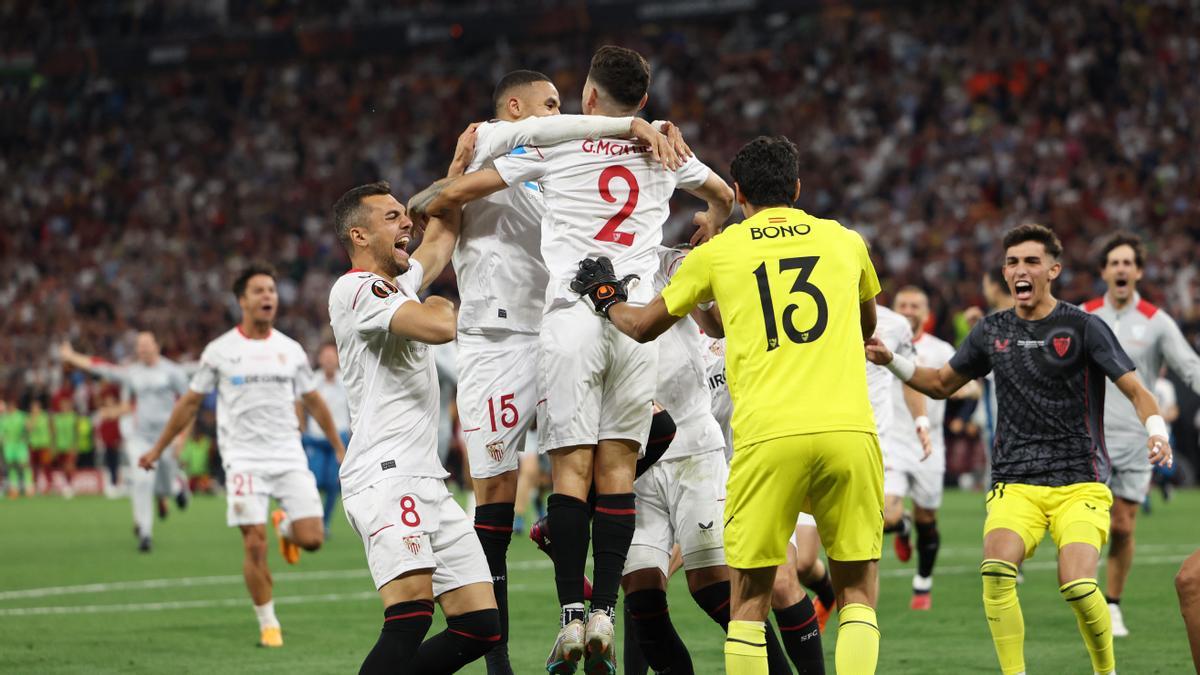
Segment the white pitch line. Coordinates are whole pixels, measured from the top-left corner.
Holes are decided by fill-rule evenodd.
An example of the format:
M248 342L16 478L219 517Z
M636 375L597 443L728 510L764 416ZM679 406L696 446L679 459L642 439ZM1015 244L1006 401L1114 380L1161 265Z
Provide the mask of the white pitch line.
M86 614L113 612L135 612L224 607L242 607L248 602L246 597L183 601L40 607L0 609L0 618L49 615ZM275 597L274 602L281 605L337 602L363 600L376 598L378 593L370 591ZM1150 556L1137 559L1140 565L1180 564L1186 557L1182 555L1168 556ZM939 576L978 574L978 566L950 566L936 569ZM1056 569L1056 561L1034 561L1023 564L1026 571L1048 571ZM912 571L905 569L892 569L881 572L881 577L907 577ZM526 584L509 585L510 592L533 590L533 586Z
M220 575L214 576L171 578L94 583L77 585L35 588L6 591L0 591L0 601L82 594L92 594L119 591L230 585L244 583L243 575ZM287 581L312 581L354 579L370 580L369 573L364 567L356 569L283 572L273 575L276 580ZM524 570L547 569L553 566L550 560L533 560L509 563L509 570Z

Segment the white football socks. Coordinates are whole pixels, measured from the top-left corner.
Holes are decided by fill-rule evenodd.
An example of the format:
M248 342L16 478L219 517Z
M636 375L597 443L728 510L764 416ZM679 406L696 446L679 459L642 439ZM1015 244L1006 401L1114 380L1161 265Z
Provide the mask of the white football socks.
M272 627L277 628L281 626L275 614L273 600L264 604L254 606L255 613L261 630Z

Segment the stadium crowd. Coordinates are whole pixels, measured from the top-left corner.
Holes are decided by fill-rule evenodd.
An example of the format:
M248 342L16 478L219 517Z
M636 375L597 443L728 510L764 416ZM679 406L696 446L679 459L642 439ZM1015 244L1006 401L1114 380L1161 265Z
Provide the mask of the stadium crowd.
M1141 292L1177 317L1193 344L1200 344L1200 164L1195 111L1200 109L1200 15L1181 3L1039 2L926 4L874 12L833 6L820 12L743 16L732 22L698 21L518 44L502 37L486 47L461 51L452 43L358 59L243 64L224 69L162 68L147 72L94 72L71 78L32 76L0 88L0 211L0 384L11 399L28 390L53 391L62 383L55 347L62 338L118 361L129 357L134 329L155 332L166 355L187 361L237 316L227 280L250 258L267 258L280 268L281 328L313 352L328 339L327 290L348 265L329 224L329 205L349 186L384 178L406 197L443 174L459 131L488 114L492 82L517 67L541 69L557 82L567 111L574 110L592 45L616 41L650 56L654 72L647 115L677 121L696 152L721 173L739 145L761 132L783 133L799 141L803 153L800 207L859 229L870 242L885 292L912 282L930 288L940 335L956 342L962 335L954 316L964 307L983 304L979 281L996 261L999 233L1031 219L1051 225L1068 250L1058 295L1075 303L1101 294L1094 247L1105 234L1124 228L1143 234L1151 251ZM121 33L127 24L77 19L68 33L77 42ZM691 222L682 209L667 230L680 240ZM37 36L4 36L11 46L39 47ZM312 17L311 3L278 3L298 9L286 16ZM157 26L184 25L181 15L168 13ZM247 21L276 16L260 7ZM448 275L438 291L453 289Z

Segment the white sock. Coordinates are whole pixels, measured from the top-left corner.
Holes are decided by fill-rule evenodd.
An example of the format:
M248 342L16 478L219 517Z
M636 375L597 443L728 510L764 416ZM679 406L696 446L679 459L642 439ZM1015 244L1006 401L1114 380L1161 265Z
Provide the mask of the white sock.
M932 577L923 577L918 574L914 574L912 585L914 591L923 592L929 592L932 587Z
M292 541L292 521L289 515L285 511L285 514L279 525L278 530L286 540Z
M272 627L277 628L281 626L275 614L273 600L271 600L262 605L257 605L253 607L261 630Z

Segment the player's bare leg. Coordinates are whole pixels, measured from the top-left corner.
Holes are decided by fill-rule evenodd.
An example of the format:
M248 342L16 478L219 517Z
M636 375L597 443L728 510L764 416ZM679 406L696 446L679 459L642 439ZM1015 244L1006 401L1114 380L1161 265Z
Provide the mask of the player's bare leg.
M324 542L324 526L322 518L311 517L292 521L282 509L277 509L271 515L273 524L276 530L282 556L290 564L298 563L301 549L311 552L318 550Z
M536 517L528 518L527 513L531 504L533 492L540 487L542 478L539 463L539 458L536 452L526 452L521 454L519 461L518 478L514 506L514 531L519 532L524 530L527 523L532 523L538 519Z
M1111 520L1107 558L1105 596L1112 620L1112 633L1114 637L1127 637L1129 632L1124 623L1119 604L1125 584L1132 567L1135 549L1134 534L1139 504L1114 495L1111 511Z
M932 606L932 574L937 555L940 548L940 537L937 527L937 510L927 509L914 504L913 516L916 531L917 569L913 579L913 596L909 607L918 610L930 610Z
M1189 557L1183 564L1175 579L1175 583L1181 611L1186 627L1194 665L1198 674L1200 671L1200 549Z
M730 622L725 645L726 672L732 675L765 675L770 672L766 655L765 623L771 603L772 590L777 574L777 567L741 569L730 567L731 592L730 605Z
M1025 672L1023 648L1024 638L1024 623L1017 593L1017 579L1019 567L1025 556L1025 545L1020 535L1012 530L1001 528L988 532L984 541L983 561L980 567L983 587L983 602L985 614L1002 671L1006 674Z
M836 608L836 599L829 573L820 556L821 544L817 528L812 525L798 525L795 529L795 573L801 583L816 594L813 603L818 619L819 629L823 634L829 617Z
M815 606L801 585L797 570L800 566L798 548L789 545L787 549L787 561L776 569L775 581L772 590L771 604L788 657L799 673L824 673L824 661L820 637L822 629ZM768 624L766 635L768 642L768 663L773 673L777 670L770 649L773 631ZM805 566L810 569L813 563L806 561Z
M1115 671L1115 659L1110 617L1107 605L1096 581L1100 551L1092 544L1077 542L1068 544L1059 549L1058 570L1060 592L1075 614L1080 632L1090 655L1094 672L1104 675Z
M279 647L283 645L280 625L275 615L272 597L272 579L267 560L267 542L265 525L240 525L244 549L243 572L245 582L254 606L260 629L260 646L269 647Z
M894 533L894 546L898 559L902 562L908 562L912 555L912 549L910 537L912 527L911 517L904 513L903 504L903 497L896 495L885 495L884 520L884 526L883 530L885 534Z
M878 560L856 561L841 561L829 558L829 569L839 611L839 627L835 653L835 667L837 672L856 673L875 673L878 657L879 631L875 616L878 582Z
M486 655L488 675L512 675L507 649L509 631L506 556L512 536L519 482L517 469L492 477L473 479L473 488L476 499L474 527L483 548L492 578L494 595L499 615L501 640Z

